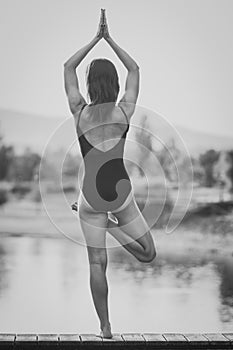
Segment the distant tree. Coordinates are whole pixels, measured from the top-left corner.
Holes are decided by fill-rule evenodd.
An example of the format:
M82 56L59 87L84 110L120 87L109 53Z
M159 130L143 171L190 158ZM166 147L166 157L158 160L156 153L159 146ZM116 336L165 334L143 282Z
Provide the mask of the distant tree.
M77 176L78 174L79 167L81 162L81 157L80 155L76 155L74 156L70 153L69 152L66 156L63 166L63 174L67 176L74 177L72 176Z
M14 156L14 150L13 146L8 146L4 144L2 135L0 135L0 180L4 180L7 179L9 171L9 169L12 163Z
M37 169L38 165L40 162L41 158L38 154L31 151L30 148L26 148L23 154L21 155L15 156L13 161L11 165L10 174L11 179L14 180L21 182L19 181L32 181L34 178L35 173L35 169Z
M168 148L164 145L161 150L157 152L157 156L160 164L164 172L166 178L170 180L171 180L171 174L170 170L171 162L171 157L168 151Z
M40 180L49 180L56 181L56 180L58 177L58 170L53 162L50 161L49 157L44 157L41 159L40 166L40 173L39 171Z
M138 142L138 144L144 146L142 147L139 146L139 151L137 167L138 170L140 175L142 176L144 175L143 170L146 165L148 158L149 153L151 152L153 148L152 143L152 138L151 134L145 131L146 130L148 129L147 115L144 115L142 118L141 129L136 132L135 134L135 138ZM131 170L132 172L132 168L131 166Z
M199 156L199 161L204 170L204 185L208 187L212 187L216 183L216 179L214 177L214 171L213 173L214 164L218 161L220 154L221 153L214 150L215 149L211 149L207 151Z
M233 192L233 150L231 150L227 152L228 159L230 163L230 167L227 172L227 176L228 176L231 182L231 187L230 191Z
M3 189L0 189L0 206L3 206L8 200L7 190Z
M200 164L199 160L193 157L191 157L191 160L193 168L193 178L194 182L198 182L196 183L201 184L202 181L205 173L204 174L204 170L203 168Z
M157 156L159 160L161 166L167 179L170 181L177 181L177 176L178 176L177 172L177 168L178 164L182 165L180 164L185 161L184 160L182 155L181 152L176 145L174 138L170 138L167 142L162 148L161 150L157 152Z

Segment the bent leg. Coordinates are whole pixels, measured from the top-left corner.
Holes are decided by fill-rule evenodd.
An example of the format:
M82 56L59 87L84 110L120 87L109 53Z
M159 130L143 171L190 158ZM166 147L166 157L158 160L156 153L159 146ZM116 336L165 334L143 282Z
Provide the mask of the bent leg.
M110 339L112 337L108 309L108 286L106 276L107 261L106 242L106 233L107 215L104 213L99 213L92 211L92 208L87 206L88 205L81 200L79 210L80 224L86 241L90 268L90 286L94 304L97 313L100 321L100 326L103 336Z
M109 220L107 229L110 234L128 251L137 258L140 262L150 262L156 257L156 252L153 239L151 233L147 224L136 202L134 196L129 204L122 210L113 213L118 220L118 225Z

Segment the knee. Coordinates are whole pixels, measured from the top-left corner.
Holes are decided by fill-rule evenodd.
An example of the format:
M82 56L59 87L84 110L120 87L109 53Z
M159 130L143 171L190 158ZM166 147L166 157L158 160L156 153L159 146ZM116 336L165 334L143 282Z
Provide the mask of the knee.
M92 253L90 254L89 255L89 261L91 270L92 270L96 271L97 269L100 270L106 270L107 264L107 257L105 252L104 249L100 248L92 248ZM93 251L94 249L95 251L94 253Z
M103 261L90 261L90 270L92 278L94 276L98 278L98 273L105 273L107 267L107 263Z
M156 251L154 248L153 251L150 253L149 258L149 262L153 261L156 257Z
M145 255L139 259L142 262L149 263L153 261L155 259L156 255L156 251L154 247L152 247L145 251Z

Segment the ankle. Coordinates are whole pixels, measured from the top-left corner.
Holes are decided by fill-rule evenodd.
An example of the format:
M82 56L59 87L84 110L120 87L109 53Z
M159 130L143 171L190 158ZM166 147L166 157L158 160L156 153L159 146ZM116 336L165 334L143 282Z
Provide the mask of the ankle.
M105 323L100 325L101 330L108 329L112 328L111 327L111 325L109 321Z

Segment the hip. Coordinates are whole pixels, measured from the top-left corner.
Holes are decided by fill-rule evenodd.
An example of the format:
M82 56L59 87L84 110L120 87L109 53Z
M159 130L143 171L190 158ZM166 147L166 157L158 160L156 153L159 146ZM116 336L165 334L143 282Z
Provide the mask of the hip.
M108 203L107 204L105 200L103 205L102 201L99 201L99 200L92 197L88 197L83 190L84 189L80 189L80 191L78 201L78 208L80 208L80 206L83 206L95 213L102 212L111 213L115 213L120 211L124 209L131 201L134 197L134 195L132 187L131 186L131 190L127 193L126 192L126 196L124 199L117 202L112 203L110 202Z

